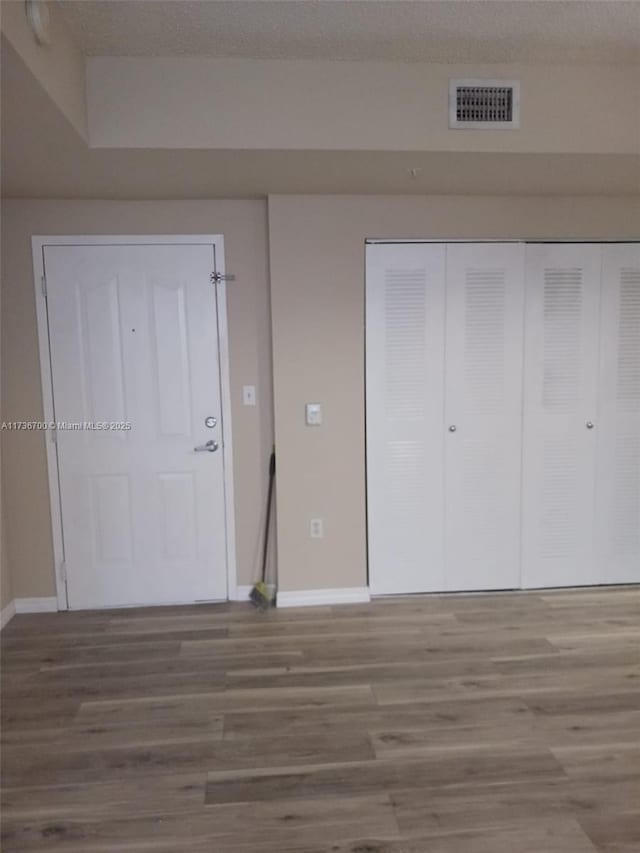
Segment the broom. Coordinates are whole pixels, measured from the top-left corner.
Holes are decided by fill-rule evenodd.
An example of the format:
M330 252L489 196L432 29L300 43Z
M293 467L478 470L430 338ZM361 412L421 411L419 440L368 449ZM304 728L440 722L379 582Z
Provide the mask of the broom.
M272 501L275 476L275 446L270 456L269 469L269 480L266 516L264 533L262 563L261 579L255 584L250 593L250 601L257 607L261 609L267 609L272 603L272 597L266 585L266 573L269 533Z

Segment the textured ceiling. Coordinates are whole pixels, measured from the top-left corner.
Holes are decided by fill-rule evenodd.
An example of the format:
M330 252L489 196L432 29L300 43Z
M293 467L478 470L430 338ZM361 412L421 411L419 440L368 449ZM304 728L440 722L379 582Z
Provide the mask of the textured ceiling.
M176 0L62 0L63 11L83 50L90 55L203 55L215 57L413 61L464 63L640 63L640 3L635 0L564 1L548 0L499 2L495 0L414 0L410 3L403 0L304 0Z

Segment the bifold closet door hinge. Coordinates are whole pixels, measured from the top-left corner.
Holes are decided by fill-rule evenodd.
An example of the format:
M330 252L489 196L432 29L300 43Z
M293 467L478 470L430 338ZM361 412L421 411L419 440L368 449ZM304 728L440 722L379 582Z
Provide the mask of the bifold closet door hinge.
M222 274L215 271L210 274L210 282L213 284L217 284L223 282L232 282L236 280L235 275L229 274Z

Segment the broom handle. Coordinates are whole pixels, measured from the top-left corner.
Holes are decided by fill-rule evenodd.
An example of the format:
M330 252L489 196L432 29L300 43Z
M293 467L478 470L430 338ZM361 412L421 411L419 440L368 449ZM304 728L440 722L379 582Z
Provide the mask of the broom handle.
M262 572L262 582L266 583L266 570L268 545L270 522L272 497L275 475L275 451L272 451L270 459L268 496L263 547Z

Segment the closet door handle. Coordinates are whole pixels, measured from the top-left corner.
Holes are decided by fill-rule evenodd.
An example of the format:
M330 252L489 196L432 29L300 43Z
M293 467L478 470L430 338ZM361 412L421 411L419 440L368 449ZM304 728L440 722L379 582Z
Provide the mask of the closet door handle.
M587 421L586 424L586 428L590 430L594 428L594 423L590 421Z
M448 428L451 433L456 432L457 427L455 426L457 425L453 424L448 427Z

